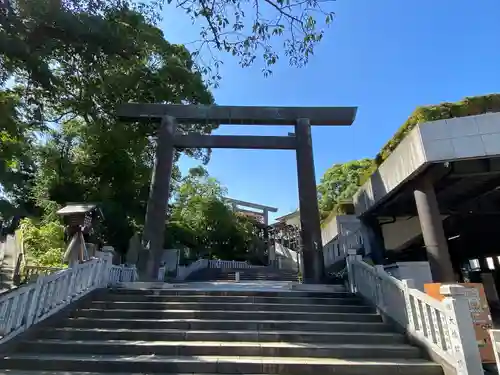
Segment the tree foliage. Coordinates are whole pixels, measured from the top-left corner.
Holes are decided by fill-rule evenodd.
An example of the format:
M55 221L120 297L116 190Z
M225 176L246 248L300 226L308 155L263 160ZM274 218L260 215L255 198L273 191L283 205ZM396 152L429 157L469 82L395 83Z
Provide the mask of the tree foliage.
M203 78L203 71L184 46L168 43L157 26L161 3L120 0L85 1L79 0L3 0L0 12L0 183L0 217L10 216L13 208L34 219L23 223L34 260L48 254L43 264L52 264L58 256L59 242L57 209L68 202L96 202L104 212L104 220L97 233L101 240L124 252L133 233L142 229L149 190L155 143L155 128L137 123L121 123L115 116L116 107L123 102L143 102L201 104L213 104L214 99ZM223 202L224 189L201 168L193 169L189 175L181 179L179 169L173 169L175 203L172 208L172 230L167 231L168 241L208 250L215 256L229 256L239 252L243 255L255 241L254 225L248 219L235 215ZM269 37L276 32L260 18L260 27L254 26L253 37L230 42L226 21L219 17L236 7L243 17L241 4L222 2L208 6L201 2L190 10L195 18L205 19L208 24L217 21L217 29L205 29L203 37L208 44L215 43L216 48L231 52L250 64L250 55L270 41ZM314 20L303 18L307 25L306 31L311 35L293 48L302 49L299 53L308 56L312 51L310 46L321 38L315 33ZM209 133L217 127L210 123L179 124L179 132ZM181 152L207 163L210 155L209 150L189 149ZM33 247L39 241L45 241L47 246L38 250ZM285 10L293 3L278 3Z
M11 71L23 71L34 81L46 88L62 87L66 83L52 73L52 58L63 53L73 53L87 60L95 59L95 64L103 56L118 56L131 59L140 54L142 39L136 39L134 19L124 22L120 13L133 11L153 26L158 26L164 6L174 6L184 10L200 28L200 39L194 52L199 57L211 55L214 49L235 56L243 67L251 65L257 59L263 61L265 74L270 72L269 68L277 62L280 56L276 51L281 43L291 66L304 66L324 34L324 28L332 22L334 14L329 7L332 0L266 0L238 1L218 0L209 2L205 0L105 0L97 1L73 0L2 0L0 12L0 46L4 53L0 60L0 83L5 82ZM210 74L211 81L220 79L218 71L201 59L198 65L199 71ZM221 62L215 58L215 68Z
M226 189L215 179L209 176L206 170L202 166L190 170L188 175L182 179L176 191L171 209L170 222L166 234L166 247L173 247L181 245L196 250L200 255L204 253L219 259L245 259L256 243L255 223L243 216L236 214L225 202L223 198L226 194Z
M37 125L30 122L22 121L21 112L27 113L26 102L17 90L7 89L5 90L0 90L0 181L3 188L8 190L12 199L16 202L19 198L27 195L29 178L33 169L30 144L33 140L33 132L37 129ZM0 207L4 208L0 212L0 218L6 218L6 215L1 212L12 214L13 210L12 203L1 196L2 191L0 188ZM29 199L23 203L30 204Z
M65 248L64 237L64 228L60 223L54 222L41 223L31 219L22 219L20 229L23 241L24 251L29 263L34 265L52 267L63 267L63 257Z
M323 217L332 211L337 209L342 200L346 200L351 198L360 186L360 178L371 166L373 162L369 159L360 159L341 164L336 164L329 168L322 177L318 186L319 202L319 207Z
M23 214L43 218L47 223L56 220L55 210L68 202L96 202L101 206L105 219L101 238L124 252L132 232L142 227L148 195L155 142L154 127L136 123L123 123L117 120L114 113L119 104L130 101L147 102L213 104L213 98L185 47L168 43L159 29L150 23L143 13L134 11L126 7L104 7L90 12L77 7L85 3L68 1L61 4L64 13L52 13L43 7L37 8L38 2L9 2L15 6L2 14L1 38L7 51L2 57L2 66L8 73L8 85L4 85L0 91L0 134L2 138L0 149L0 183L3 189L1 216L7 216L7 208L25 208ZM180 124L179 131L208 133L216 127L212 124ZM36 63L27 61L25 54L16 59L14 38L22 38L22 48L39 57ZM207 163L209 155L207 150L193 149L182 151ZM43 45L36 49L33 40L41 30L45 30ZM111 39L88 36L99 31L113 34ZM65 34L65 28L70 28L73 22L78 30ZM121 39L113 46L107 46L114 38ZM22 26L25 34L14 32ZM10 30L6 25L6 19L13 25ZM179 171L174 170L174 178L179 176ZM57 22L64 22L60 30ZM42 1L42 5L55 3ZM35 72L47 73L43 77ZM46 48L48 42L53 48Z
M333 0L257 0L245 1L223 0L208 1L204 0L166 0L185 11L191 18L194 23L201 24L200 40L198 44L199 49L195 52L198 56L206 46L209 52L215 50L228 53L237 58L242 67L248 67L258 60L264 63L263 71L265 75L271 74L271 68L281 57L277 50L282 48L290 66L301 67L307 64L317 44L322 40L325 29L333 20L334 14L330 6ZM216 66L220 62L216 59Z

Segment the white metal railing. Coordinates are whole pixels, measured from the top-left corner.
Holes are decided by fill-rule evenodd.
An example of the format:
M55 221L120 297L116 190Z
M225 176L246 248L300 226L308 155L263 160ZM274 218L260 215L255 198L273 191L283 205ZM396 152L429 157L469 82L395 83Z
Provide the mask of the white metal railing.
M226 260L216 260L200 259L185 267L179 266L177 270L177 280L184 280L192 273L200 269L205 268L216 268L223 269L221 268L241 269L256 268L261 266L252 265L244 261Z
M127 267L124 265L111 265L109 271L109 284L115 284L121 282L132 282L138 280L138 276L136 267L134 265Z
M111 262L111 256L100 259L94 259L67 269L57 271L49 275L39 276L36 282L18 288L13 291L0 296L0 344L19 334L38 322L45 319L71 303L97 288L106 287L124 281L136 281L137 274L134 268L127 268L120 266L113 266Z
M226 260L210 260L209 263L209 268L229 268L236 269L257 268L262 266L258 266L252 265L244 261Z
M483 375L482 364L466 293L468 288L458 285L445 285L441 286L441 292L446 298L441 301L435 299L413 287L413 280L398 280L386 273L382 266L371 266L364 262L361 256L355 254L355 251L350 251L347 262L349 285L351 292L359 294L373 304L384 315L403 327L411 338L437 355L445 363L452 366L459 375Z

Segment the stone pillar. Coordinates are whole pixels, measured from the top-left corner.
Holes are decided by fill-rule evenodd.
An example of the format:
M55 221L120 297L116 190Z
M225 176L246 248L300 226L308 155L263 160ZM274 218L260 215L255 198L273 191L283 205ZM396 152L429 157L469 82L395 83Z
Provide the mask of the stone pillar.
M432 275L434 282L454 282L455 278L441 217L438 206L437 200L432 182L426 175L423 180L415 190L414 195L420 223L421 228Z
M303 279L304 283L319 283L323 280L324 266L322 254L322 243L319 210L318 208L316 183L314 165L311 132L311 127L308 119L298 119L295 127L295 131L297 146L296 153L299 196L299 206L301 226L302 253L303 265Z
M374 264L383 264L385 257L385 247L384 240L380 224L375 216L368 216L360 218L361 224L361 231L363 235L363 244L367 253L369 254Z
M467 288L460 285L449 284L440 286L440 293L445 297L442 302L445 308L445 317L447 324L451 346L453 349L453 358L456 362L454 364L456 373L466 375L484 374L482 363L481 356L477 342L476 335L470 310Z
M140 271L141 277L145 277L149 280L156 280L163 250L164 234L166 222L166 215L170 189L170 182L174 156L174 136L176 129L176 122L174 118L170 116L166 116L162 119L157 136L157 143L154 168L152 178L149 197L147 206L144 230L143 243L149 248L148 253L147 261L142 264L147 269Z

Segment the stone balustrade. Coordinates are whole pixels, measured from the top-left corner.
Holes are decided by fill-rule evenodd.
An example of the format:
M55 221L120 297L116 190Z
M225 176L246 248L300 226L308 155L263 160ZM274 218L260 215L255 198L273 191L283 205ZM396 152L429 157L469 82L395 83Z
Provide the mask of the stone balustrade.
M456 374L465 375L483 375L482 364L466 293L467 288L454 284L442 285L440 292L446 297L441 302L415 288L412 280L398 280L385 272L383 266L371 266L362 261L362 257L351 249L347 258L348 280L348 286L352 292L361 296L375 306L386 319L403 329L409 338L426 349L435 360L446 366L453 368Z
M0 296L0 344L4 343L39 322L54 314L71 303L96 289L105 287L122 282L133 281L137 279L137 273L135 269L122 266L116 266L111 263L111 255L98 259L93 259L73 267L62 270L58 270L52 274L39 276L35 282L18 288L10 292Z

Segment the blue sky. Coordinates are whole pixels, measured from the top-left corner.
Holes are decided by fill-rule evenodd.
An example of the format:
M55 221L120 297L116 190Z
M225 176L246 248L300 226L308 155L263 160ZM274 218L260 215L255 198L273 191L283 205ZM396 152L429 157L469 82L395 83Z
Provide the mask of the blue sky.
M340 128L330 127L312 129L317 182L331 165L363 157L373 157L417 106L458 100L464 97L500 91L500 2L496 0L483 0L476 2L461 0L378 0L338 0L332 5L337 16L306 68L290 68L284 60L274 67L272 77L264 78L259 67L240 68L235 60L227 57L221 71L223 77L220 87L213 91L218 105L318 106L359 106L358 115L353 126ZM291 151L215 150L207 170L228 188L230 197L279 207L277 217L297 208L298 199L295 154ZM167 9L162 27L168 41L182 43L195 39L199 30L179 10ZM222 126L215 134L286 135L292 127L268 127ZM185 170L199 163L185 158L181 162L181 169Z

